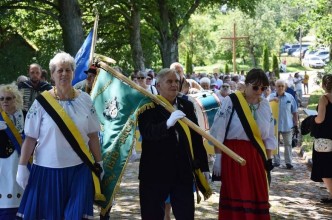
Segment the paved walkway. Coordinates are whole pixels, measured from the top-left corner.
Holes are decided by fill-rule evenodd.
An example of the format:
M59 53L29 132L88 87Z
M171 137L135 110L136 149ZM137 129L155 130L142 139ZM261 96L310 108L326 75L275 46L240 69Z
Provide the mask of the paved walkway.
M300 151L300 147L293 148L294 165L294 169L290 170L286 169L284 164L272 171L272 181L270 191L270 201L271 207L270 212L273 220L286 219L294 219L298 220L307 219L332 219L332 205L324 205L319 203L320 198L328 196L328 194L322 183L316 183L310 180L310 169L305 160L298 156ZM138 193L138 170L139 162L129 163L124 174L120 189L116 196L116 203L111 212L111 219L141 219L140 214L139 198ZM213 190L213 194L209 200L200 202L201 204L196 205L195 219L201 219L212 220L217 219L218 212L220 182L210 183ZM212 171L212 162L210 165Z

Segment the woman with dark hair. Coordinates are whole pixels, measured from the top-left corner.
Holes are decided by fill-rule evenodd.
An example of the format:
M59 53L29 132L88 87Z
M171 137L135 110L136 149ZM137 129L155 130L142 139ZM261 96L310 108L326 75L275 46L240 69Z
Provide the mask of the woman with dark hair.
M246 76L244 92L237 91L224 99L222 104L215 117L213 125L210 132L213 136L247 161L245 166L242 166L224 153L221 161L221 151L215 147L216 159L213 168L214 175L221 176L222 185L220 193L219 214L219 219L270 219L269 210L268 183L267 176L268 172L272 170L272 150L276 149L277 143L274 134L274 122L269 103L266 99L261 98L262 93L268 88L269 82L267 77L263 70L259 69L251 69Z
M332 86L332 74L328 74L323 77L322 84L325 94L320 97L318 105L318 114L315 118L314 133L311 134L316 138L321 138L332 139ZM318 182L324 182L325 185L329 193L329 197L321 199L320 203L332 203L332 152L317 152L314 147L313 152L313 163L311 176L311 180Z

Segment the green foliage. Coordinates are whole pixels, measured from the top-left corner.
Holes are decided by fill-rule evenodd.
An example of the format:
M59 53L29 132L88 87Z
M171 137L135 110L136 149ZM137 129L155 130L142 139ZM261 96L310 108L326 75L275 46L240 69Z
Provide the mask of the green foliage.
M229 74L230 70L229 72L229 67L227 63L225 63L225 74Z
M192 74L193 72L192 59L192 55L191 57L190 52L187 52L186 58L185 69L187 74Z
M276 78L278 78L279 80L280 76L280 70L277 56L274 54L273 53L272 66L272 70L275 74Z
M1 47L0 52L0 67L2 71L0 80L0 84L6 84L15 81L19 75L27 75L28 65L36 61L36 57L37 53L20 35L14 35Z
M265 72L269 71L270 66L269 59L269 50L267 46L265 45L263 52L263 60L262 58L263 62L262 65L263 69Z

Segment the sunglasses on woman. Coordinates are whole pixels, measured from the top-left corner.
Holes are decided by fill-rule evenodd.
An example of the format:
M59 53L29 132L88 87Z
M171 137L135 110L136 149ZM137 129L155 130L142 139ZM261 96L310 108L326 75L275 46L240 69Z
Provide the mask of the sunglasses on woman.
M14 99L14 97L0 97L0 101L10 101Z
M138 77L136 78L140 80L141 79L145 79L145 77Z
M258 91L260 89L263 93L266 89L267 90L268 87L266 86L261 86L253 85L249 83L252 87L252 88L254 91Z

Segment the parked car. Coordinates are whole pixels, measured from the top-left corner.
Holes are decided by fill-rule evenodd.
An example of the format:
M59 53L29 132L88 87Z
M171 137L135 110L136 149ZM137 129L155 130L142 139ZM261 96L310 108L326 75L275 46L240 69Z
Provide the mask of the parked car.
M315 56L307 56L309 57L305 57L302 61L302 66L314 68L321 68L325 66L325 64L319 57Z
M314 56L314 54L318 51L316 50L310 50L310 49L306 51L304 55L304 59L305 57Z
M302 47L300 52L300 48L299 48L291 54L293 55L291 56L296 57L300 57L300 53L301 53L301 57L303 58L305 53L308 49L308 47Z
M300 44L295 44L289 49L288 50L288 55L292 55L293 53L294 52L300 48ZM310 44L306 43L302 43L301 47L303 52L304 49L310 48L308 47L311 46Z
M324 61L328 58L329 58L330 55L328 50L321 50L317 51L314 55L320 58L320 59Z

